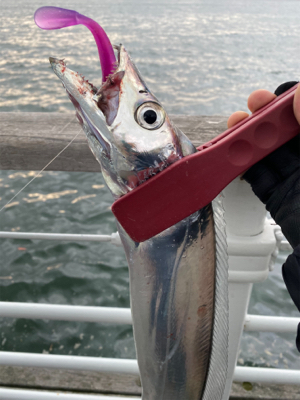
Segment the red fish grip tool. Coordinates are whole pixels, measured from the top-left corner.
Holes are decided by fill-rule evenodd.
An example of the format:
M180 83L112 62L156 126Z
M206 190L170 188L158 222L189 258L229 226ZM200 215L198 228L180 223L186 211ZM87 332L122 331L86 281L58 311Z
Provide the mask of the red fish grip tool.
M210 203L231 181L256 163L294 137L299 133L300 129L293 111L293 97L299 83L253 114L207 143L197 148L197 152L181 159L116 201L112 206L112 210L118 221L133 240L137 242L142 242L156 235Z

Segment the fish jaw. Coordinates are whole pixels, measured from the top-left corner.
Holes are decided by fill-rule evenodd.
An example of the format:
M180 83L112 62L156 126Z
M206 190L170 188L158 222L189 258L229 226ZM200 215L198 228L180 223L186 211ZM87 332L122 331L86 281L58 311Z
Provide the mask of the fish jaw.
M104 178L115 199L127 193L157 173L183 157L196 151L194 147L184 134L172 124L167 114L157 99L148 88L124 47L121 45L116 47L118 52L118 64L114 73L109 76L102 86L98 89L79 74L67 68L65 62L56 58L49 59L53 70L62 82L76 110L76 115L86 135L93 154L100 164ZM155 114L156 121L148 125L146 116L150 115L150 119Z
M83 76L67 67L64 61L56 58L50 57L49 59L52 69L61 81L75 109L77 118L87 138L89 146L96 159L100 164L103 176L115 199L128 192L126 187L120 180L112 162L112 155L113 155L111 134L108 128L103 114L95 102L94 98L97 88L92 84L86 80Z

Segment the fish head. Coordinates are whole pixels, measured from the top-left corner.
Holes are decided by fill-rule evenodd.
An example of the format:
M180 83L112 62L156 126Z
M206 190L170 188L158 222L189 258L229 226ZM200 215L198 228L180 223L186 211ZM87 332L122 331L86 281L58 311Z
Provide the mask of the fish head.
M76 115L86 135L91 149L100 164L104 178L114 197L117 198L127 193L178 160L187 155L195 152L195 148L189 140L171 121L161 104L147 86L123 45L114 46L119 56L114 71L98 89L79 74L67 68L64 61L54 58L50 58L50 62L53 69L62 82L76 110Z

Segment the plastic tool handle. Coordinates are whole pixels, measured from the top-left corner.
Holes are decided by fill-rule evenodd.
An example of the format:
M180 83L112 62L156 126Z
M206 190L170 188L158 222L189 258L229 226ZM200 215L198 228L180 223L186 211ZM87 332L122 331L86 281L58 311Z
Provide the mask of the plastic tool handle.
M293 111L293 102L294 94L298 84L238 124L221 134L211 141L197 148L197 152L180 160L129 193L117 200L112 206L112 210L118 221L133 240L137 242L145 241L175 224L208 204L235 178L260 160L297 135L300 129Z

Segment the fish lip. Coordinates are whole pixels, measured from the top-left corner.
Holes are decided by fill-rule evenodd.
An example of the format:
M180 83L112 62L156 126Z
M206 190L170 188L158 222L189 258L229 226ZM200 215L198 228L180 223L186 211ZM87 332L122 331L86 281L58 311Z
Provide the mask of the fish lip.
M55 57L49 57L49 61L51 66L54 71L54 72L58 72L58 68L61 67L62 69L67 68L66 65L65 61L64 59L60 59ZM62 72L64 72L63 70Z
M51 65L56 64L58 64L60 62L64 62L63 58L62 60L61 60L57 58L53 57L49 57L49 61Z
M51 67L56 75L60 78L64 86L65 86L64 80L65 72L68 71L76 78L77 78L77 88L83 92L90 90L92 96L96 94L98 90L98 88L81 74L77 72L69 70L66 64L65 59L61 59L54 57L49 57L49 60Z

